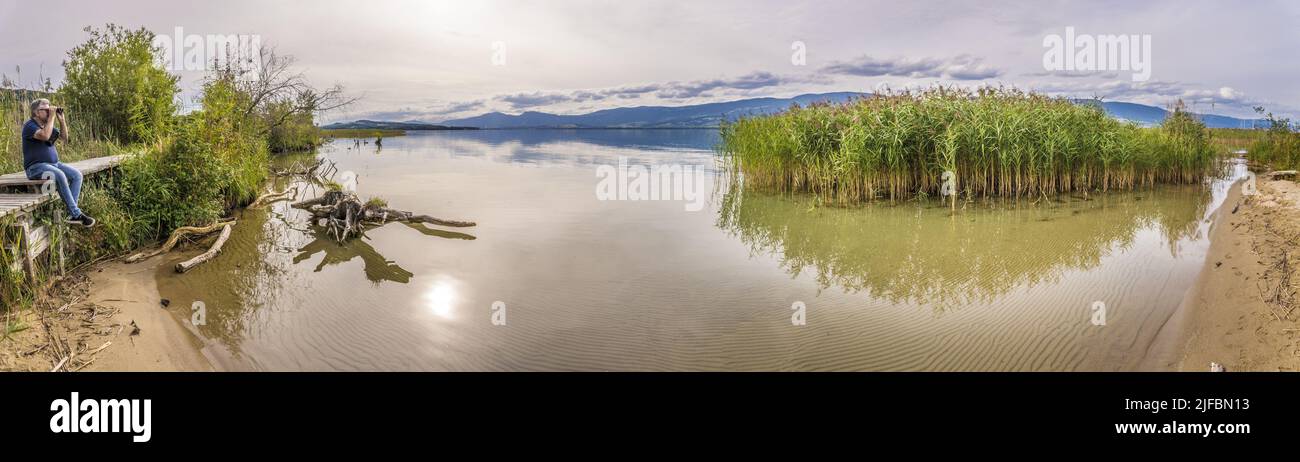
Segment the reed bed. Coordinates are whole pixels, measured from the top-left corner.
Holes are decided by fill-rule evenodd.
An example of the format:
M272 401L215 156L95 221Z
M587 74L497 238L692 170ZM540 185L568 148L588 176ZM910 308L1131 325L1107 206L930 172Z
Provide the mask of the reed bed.
M807 191L834 202L852 202L887 198L891 200L939 195L946 172L952 172L954 191L961 197L1031 197L1062 193L1135 189L1162 183L1199 183L1218 168L1221 152L1210 144L1212 136L1203 123L1178 107L1160 128L1143 128L1108 117L1099 107L1008 88L957 89L941 87L923 91L870 96L839 105L817 104L806 107L795 106L779 114L744 118L722 127L721 151L732 156L747 185L781 191Z
M1300 169L1300 131L1296 130L1289 119L1276 119L1270 113L1269 118L1270 127L1266 130L1260 130L1254 141L1248 149L1248 158L1262 168L1274 170Z

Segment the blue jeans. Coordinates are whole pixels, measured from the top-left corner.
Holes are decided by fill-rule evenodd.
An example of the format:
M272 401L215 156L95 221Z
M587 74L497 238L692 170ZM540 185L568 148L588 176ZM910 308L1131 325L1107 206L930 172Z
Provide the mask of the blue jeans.
M27 168L25 172L29 180L47 179L53 179L59 195L65 203L71 218L79 218L82 213L77 204L81 189L83 178L82 174L73 167L59 162L54 163L36 163Z

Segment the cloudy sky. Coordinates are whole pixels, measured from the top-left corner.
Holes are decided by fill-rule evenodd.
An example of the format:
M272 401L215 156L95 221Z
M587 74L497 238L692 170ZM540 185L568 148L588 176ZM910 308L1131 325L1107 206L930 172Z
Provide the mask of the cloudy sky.
M936 85L1011 85L1060 95L1167 105L1182 98L1199 111L1244 116L1257 104L1293 116L1300 113L1300 2L1292 1L956 1L635 1L542 2L341 0L335 1L27 1L0 0L0 72L31 86L41 74L59 83L65 52L86 38L83 27L111 22L172 37L180 27L184 35L249 35L296 58L296 65L321 87L341 82L360 102L324 115L323 120L377 119L438 121L492 111L578 113L625 105L678 105L752 97ZM1150 78L1136 82L1130 69L1060 70L1044 66L1045 37L1066 35L1067 26L1079 37L1129 36L1150 37ZM203 75L202 70L181 70L185 98L191 100Z

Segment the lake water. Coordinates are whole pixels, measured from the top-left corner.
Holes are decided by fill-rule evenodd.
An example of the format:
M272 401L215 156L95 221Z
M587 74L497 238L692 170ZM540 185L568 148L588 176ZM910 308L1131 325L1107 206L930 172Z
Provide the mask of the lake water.
M956 213L938 202L879 203L856 207L827 207L805 197L744 191L712 149L718 138L714 130L488 130L414 133L383 140L383 147L339 139L312 154L277 159L283 164L323 157L356 176L359 197L382 197L394 208L479 224L469 229L395 223L368 231L366 237L341 246L312 227L307 214L282 202L266 210L245 210L222 256L182 276L164 267L157 276L161 294L179 308L203 301L208 321L198 329L224 368L268 370L1117 370L1135 368L1199 271L1208 249L1206 216L1223 196L1225 184L1036 201L960 204ZM698 212L685 200L599 200L600 173L618 165L698 167L701 176L686 177L702 194ZM317 196L318 188L300 191L299 200ZM1105 325L1093 322L1104 305Z

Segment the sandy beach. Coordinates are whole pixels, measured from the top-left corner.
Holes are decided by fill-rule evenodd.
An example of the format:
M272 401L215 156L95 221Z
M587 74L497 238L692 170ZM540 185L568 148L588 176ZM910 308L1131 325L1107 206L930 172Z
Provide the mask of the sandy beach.
M177 313L178 307L164 308L157 290L155 275L161 266L175 263L164 255L134 265L111 261L98 264L71 275L55 285L51 295L39 302L39 308L23 311L23 321L29 328L11 337L0 351L0 369L22 371L214 371L212 363L205 357L203 343L187 326Z
M1154 351L1144 369L1153 370L1208 371L1212 362L1220 364L1228 371L1300 371L1300 314L1292 311L1295 288L1289 277L1297 263L1295 230L1300 229L1300 187L1290 180L1268 181L1261 179L1257 181L1258 195L1242 195L1242 182L1235 185L1216 216L1211 231L1211 247L1198 281L1188 292L1178 313L1160 334L1173 338L1164 344L1177 346L1171 351Z

